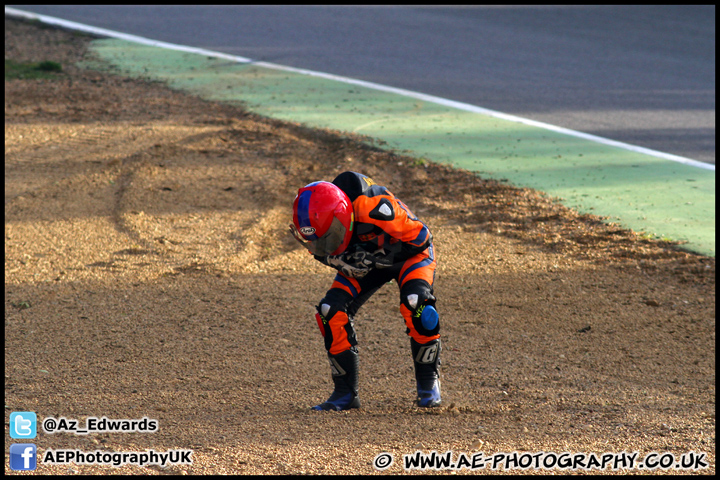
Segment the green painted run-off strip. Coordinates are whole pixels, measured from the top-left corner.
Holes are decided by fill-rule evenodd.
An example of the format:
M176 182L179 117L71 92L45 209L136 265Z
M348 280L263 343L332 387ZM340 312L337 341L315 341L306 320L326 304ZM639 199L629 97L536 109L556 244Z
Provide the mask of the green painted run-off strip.
M476 172L484 177L509 180L514 185L533 188L562 199L564 204L581 212L599 215L637 231L686 242L685 249L715 257L715 172L544 129L356 85L255 65L143 45L123 40L106 39L93 41L93 50L105 61L117 67L125 74L166 81L171 87L191 92L209 100L240 103L259 114L318 127L358 133L385 141L389 147L410 155L449 164Z

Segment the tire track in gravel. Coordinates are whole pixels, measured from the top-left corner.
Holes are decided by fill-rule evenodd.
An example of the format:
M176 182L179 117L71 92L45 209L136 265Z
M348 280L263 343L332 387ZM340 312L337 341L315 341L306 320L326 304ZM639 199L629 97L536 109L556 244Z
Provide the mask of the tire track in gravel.
M118 159L111 160L108 164L119 165L119 171L116 177L116 192L112 214L113 221L118 231L154 253L158 253L157 244L152 238L146 238L130 218L134 215L139 215L141 211L133 210L133 202L127 198L135 187L135 182L139 180L147 170L156 150L162 148L172 148L192 143L215 133L216 129L204 127L185 127L161 124L157 125L152 124L138 128L129 128L126 136L136 143L136 147L133 152Z

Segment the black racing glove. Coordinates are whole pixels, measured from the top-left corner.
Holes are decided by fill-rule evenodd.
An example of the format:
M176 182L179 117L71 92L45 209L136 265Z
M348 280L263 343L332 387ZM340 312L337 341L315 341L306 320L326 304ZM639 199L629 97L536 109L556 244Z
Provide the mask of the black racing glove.
M346 254L347 258L346 262L356 266L363 266L370 269L377 268L381 269L391 267L393 264L392 256L385 255L383 250L379 250L374 253L368 252L362 249L358 248L354 252Z
M371 270L370 266L362 264L356 264L352 262L352 259L349 259L347 252L340 255L333 255L325 257L327 264L347 276L355 278L362 278Z

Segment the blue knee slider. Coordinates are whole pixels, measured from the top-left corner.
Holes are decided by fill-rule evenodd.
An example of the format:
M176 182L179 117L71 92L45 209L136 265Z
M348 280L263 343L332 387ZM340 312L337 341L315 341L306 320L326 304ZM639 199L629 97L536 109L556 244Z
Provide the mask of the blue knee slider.
M431 294L413 293L407 296L407 302L406 306L412 311L412 320L415 327L421 335L436 335L439 328L439 315L434 305L435 298Z
M435 308L431 305L426 305L422 310L420 319L423 327L428 330L433 330L437 326L439 321L439 317L438 313Z

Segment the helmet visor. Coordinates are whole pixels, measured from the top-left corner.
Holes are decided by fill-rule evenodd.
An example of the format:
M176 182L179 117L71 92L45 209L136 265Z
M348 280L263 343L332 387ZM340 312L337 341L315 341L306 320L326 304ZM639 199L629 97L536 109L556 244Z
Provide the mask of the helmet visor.
M330 255L341 246L345 237L347 229L337 217L335 217L326 233L314 240L308 240L301 235L295 228L292 228L294 236L302 242L305 247L313 254L317 256L326 256Z

